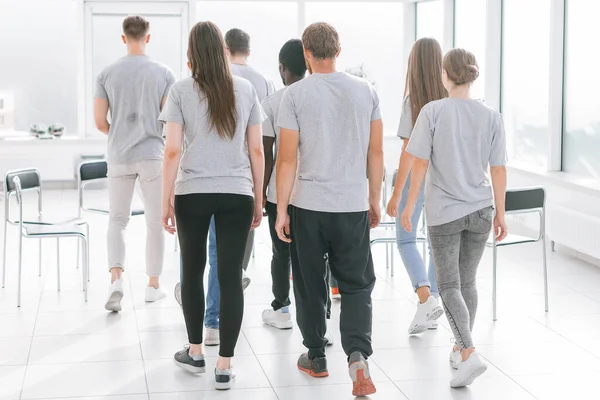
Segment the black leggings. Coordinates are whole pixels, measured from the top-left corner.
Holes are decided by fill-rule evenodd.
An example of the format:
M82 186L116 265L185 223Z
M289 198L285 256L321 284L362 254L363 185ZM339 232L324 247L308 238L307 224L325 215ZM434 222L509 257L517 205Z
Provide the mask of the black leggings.
M220 308L220 344L219 355L223 357L232 357L239 334L243 317L244 301L241 279L245 248L253 217L254 201L251 196L231 194L189 194L175 196L175 210L177 229L181 249L183 278L181 284L183 310L190 344L201 344L203 340L203 324L205 308L205 301L203 280L207 257L207 238L211 217L214 215L217 241L218 279L221 289Z

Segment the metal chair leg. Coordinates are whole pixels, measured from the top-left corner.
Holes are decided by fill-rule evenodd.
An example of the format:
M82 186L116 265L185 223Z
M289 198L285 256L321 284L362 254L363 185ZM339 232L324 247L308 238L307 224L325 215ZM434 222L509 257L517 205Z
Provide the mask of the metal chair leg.
M548 283L548 279L547 258L547 254L546 243L545 232L542 236L543 258L544 283L545 301L545 311L548 312L549 308L549 302Z
M88 251L86 252L87 256L87 260L85 265L86 269L87 282L90 282L90 278L89 259L89 244L88 246ZM86 238L85 243L88 244L90 240L90 235L89 224L86 223Z
M42 239L39 239L39 250L38 255L39 259L38 262L38 269L39 267L38 276L40 276L41 278L42 272Z
M57 250L56 248L57 254L57 289L60 293L61 288L60 281L60 240L58 237L56 242L57 246Z
M4 232L3 241L4 239L3 248L3 257L2 278L2 288L6 287L5 286L6 274L6 266L7 246L7 226L8 224L5 218L4 225Z
M81 244L79 240L77 242L77 257L76 268L79 269L80 267L80 259L81 257L80 252L80 248Z
M493 304L493 321L497 321L497 247L494 239L493 250Z
M85 258L83 270L84 270L83 274L84 290L84 297L86 303L88 300L88 287L87 283L89 280L89 242L87 236L83 244L85 246L84 255Z
M174 243L175 241L174 246L174 251L177 252L178 250L178 239L177 235L174 235Z
M21 228L20 226L19 238L18 249L18 288L17 303L17 307L21 307L21 298L22 264L22 246L23 238Z

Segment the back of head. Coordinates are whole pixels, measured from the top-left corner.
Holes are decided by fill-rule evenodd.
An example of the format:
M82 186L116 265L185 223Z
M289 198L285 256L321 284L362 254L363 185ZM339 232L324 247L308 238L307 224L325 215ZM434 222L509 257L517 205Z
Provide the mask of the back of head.
M319 22L309 25L304 31L302 37L302 43L305 49L309 51L315 59L322 60L335 58L340 51L341 47L338 33L332 25L324 22Z
M133 41L139 41L146 38L149 31L149 22L145 19L137 14L133 16L129 16L123 20L123 33L126 38Z
M247 56L250 52L250 38L249 34L244 31L240 29L235 28L228 31L225 36L225 41L231 55L242 55Z
M216 128L220 137L232 139L234 135L237 119L233 81L225 51L225 44L219 28L213 22L199 22L190 31L188 50L188 57L193 78L198 88L206 98L211 121L211 126Z
M469 84L475 81L479 75L479 68L475 56L470 52L464 49L457 48L452 50L451 50L444 56L443 63L443 67L447 74L448 79L457 85Z
M279 52L279 63L292 73L296 77L300 78L304 77L307 69L303 51L302 41L298 39L291 39L286 42Z
M434 38L421 38L414 44L409 57L405 94L410 96L411 111L412 121L414 125L421 110L427 103L447 97L447 92L443 85L442 76L442 50L440 44Z

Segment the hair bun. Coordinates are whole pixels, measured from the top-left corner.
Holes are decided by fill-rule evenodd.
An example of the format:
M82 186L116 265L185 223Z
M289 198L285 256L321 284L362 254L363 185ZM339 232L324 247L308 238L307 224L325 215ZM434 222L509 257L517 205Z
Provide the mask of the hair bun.
M459 78L456 83L460 85L461 84L471 83L477 79L479 75L479 69L477 65L465 65L462 69L460 73Z

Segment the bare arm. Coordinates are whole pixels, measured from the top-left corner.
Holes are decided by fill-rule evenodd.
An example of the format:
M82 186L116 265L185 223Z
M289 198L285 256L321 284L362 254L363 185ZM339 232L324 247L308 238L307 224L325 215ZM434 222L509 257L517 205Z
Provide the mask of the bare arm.
M494 199L496 210L496 217L494 223L496 240L501 241L507 236L507 229L505 221L505 202L506 198L507 176L506 167L503 166L490 167L490 172L494 195Z
M402 214L402 224L405 230L408 232L412 231L412 222L411 222L417 200L429 165L429 160L418 158L413 156L414 160L412 170L410 185L406 207Z
M168 98L168 96L164 96L161 100L160 110L162 111L165 105Z
M109 108L109 104L107 99L103 98L94 98L94 110L95 124L97 129L103 133L109 135L110 125L107 119Z
M367 159L367 171L369 186L369 198L370 210L371 228L378 227L381 216L380 210L381 196L381 189L383 180L384 170L383 139L383 124L381 119L371 121L370 130L370 138Z
M297 162L297 156L299 144L299 131L281 128L281 133L278 152L276 185L277 197L277 206L278 214L283 213L287 214L287 210L294 184L296 174Z
M406 151L410 139L403 138L403 143L402 150L399 161L398 171L392 195L387 206L387 213L392 217L398 217L398 208L406 181L411 170L415 157Z
M172 198L174 194L174 186L181 157L182 152L183 132L183 126L174 122L166 122L166 145L164 153L162 188L162 215L163 227L171 234L175 233L174 210L172 202Z
M263 191L263 185L265 170L265 162L262 139L262 127L260 123L255 125L249 125L246 132L252 175L253 177L254 189L255 211L252 226L254 228L260 224L262 217Z
M263 197L264 195L263 204L266 198L266 191L272 175L274 160L273 147L275 140L273 137L263 136L263 143L265 158L265 170L263 188Z

